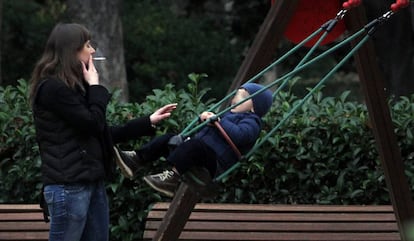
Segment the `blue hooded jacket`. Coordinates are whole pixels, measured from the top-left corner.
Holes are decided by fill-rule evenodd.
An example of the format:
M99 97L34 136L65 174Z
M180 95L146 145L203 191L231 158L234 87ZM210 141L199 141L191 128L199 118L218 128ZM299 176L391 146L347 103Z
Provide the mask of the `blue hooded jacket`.
M259 116L253 112L233 113L229 111L223 114L221 118L220 123L223 128L242 154L246 154L254 145L261 131L261 120ZM208 125L201 130L193 137L201 140L216 152L218 158L217 175L225 171L238 161L238 156L227 142L218 129L214 126Z

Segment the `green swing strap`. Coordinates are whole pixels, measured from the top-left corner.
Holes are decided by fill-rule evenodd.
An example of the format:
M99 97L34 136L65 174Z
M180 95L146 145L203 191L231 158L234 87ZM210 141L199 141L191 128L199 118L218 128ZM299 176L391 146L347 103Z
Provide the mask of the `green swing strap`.
M362 34L365 30L361 30L345 40L306 63L304 62L311 54L325 37L326 37L326 33L322 35L313 48L309 52L297 67L292 71L280 78L275 80L269 84L259 91L245 99L244 99L237 103L226 108L220 112L215 115L220 116L226 112L250 99L259 94L272 87L276 85L281 81L284 81L280 87L274 92L273 96L275 96L288 82L291 77L295 74L310 66L316 62L320 60L337 49L343 46ZM339 19L343 17L343 13L337 19L329 21L294 48L287 53L278 60L274 62L258 74L245 83L248 83L258 78L271 68L285 59L298 49L298 47L303 45L323 30L327 31L331 29ZM182 136L189 136L196 132L200 129L204 127L207 123L202 123L197 126L193 127L195 123L197 123L198 118L196 118L181 133ZM231 97L237 90L235 90L230 94L224 98L227 99ZM210 110L215 108L223 103L223 101L210 108Z
M289 119L296 111L300 107L326 82L326 80L330 78L354 53L356 51L368 40L369 36L370 35L366 35L358 44L358 45L353 48L331 71L313 88L310 91L296 106L292 108L290 112L264 137L245 155L246 158L251 156L265 141ZM237 163L237 166L233 167L226 172L216 178L215 181L219 181L226 176L240 165L240 163Z
M281 87L283 87L294 74L296 74L304 69L309 67L326 56L331 53L338 48L341 47L355 38L364 32L364 30L361 30L343 42L332 48L326 51L320 55L307 62L296 68L292 71L286 74L282 77L266 85L262 89L258 91L246 98L235 104L228 107L216 114L218 116L222 116L226 112L232 109L250 99L257 95L261 94L263 92L279 83L280 81L285 80ZM191 129L181 133L182 136L186 137L190 136L197 131L202 128L211 121L208 120L196 126ZM282 89L279 86L278 90Z
M300 107L320 88L325 81L331 77L338 69L340 67L351 57L353 53L359 49L367 40L368 38L368 34L357 46L353 48L353 50L348 53L346 57L345 57L318 83L315 87L311 89L307 95L294 107L291 110L276 126L269 131L265 137L264 137L257 143L254 146L245 156L247 158L251 156L261 145L266 142L268 138L286 122L296 111ZM216 178L215 177L215 181L219 181L228 175L238 167L241 163L236 163L236 164Z
M389 19L395 12L390 11L367 24L364 28L339 43L318 56L307 62L304 61L311 55L308 53L295 69L279 79L278 79L266 86L261 90L254 94L259 94L274 85L279 81L284 80L284 82L281 87L285 85L291 76L318 61L329 54L353 40L365 32L366 36L340 61L308 94L284 117L280 123L276 126L263 138L244 156L247 157L251 156L278 128L300 107L326 82L326 80L330 78L356 51L360 49L363 45L375 31L378 26ZM237 168L240 164L240 161L226 171L214 179L214 181L218 181L222 179ZM253 95L236 104L229 107L216 115L218 116L240 104L255 96ZM199 125L192 130L195 131L204 126L208 121L203 125ZM317 46L322 40L320 39L315 45ZM345 12L341 12L341 18L342 18ZM325 34L320 37L323 38L327 35ZM310 52L316 47L314 46ZM278 90L281 90L280 86ZM187 132L191 134L191 131Z
M353 54L357 51L367 42L370 37L375 31L378 26L389 19L395 12L390 11L385 14L365 25L363 29L347 39L347 42L364 32L367 34L337 65L312 89L309 92L280 122L248 152L245 156L247 158L251 156L275 131L279 129L281 125L285 123L289 117L311 97L326 81L328 79L347 61L351 58ZM214 181L218 181L224 178L241 165L237 163L223 173L221 175L214 179Z
M311 49L298 65L293 73L280 79L276 79L275 81L249 97L243 100L236 104L231 106L218 114L218 116L238 105L243 103L283 80L285 80L275 93L272 94L274 99L276 95L288 82L290 76L299 71L303 69L303 68L298 69L311 55L314 51L320 44L326 36L328 32L330 32L337 22L343 18L347 10L342 10L337 14L336 18L328 21L324 24L317 30L300 43L293 48L280 58L271 64L252 78L245 83L251 82L259 78L266 72L275 66L283 61L289 56L295 52L306 43L313 38L323 30L325 30L325 32L314 45ZM188 136L204 126L210 122L208 121L198 126L191 131L188 129L191 127L197 122L198 118L196 118L187 128L183 130L182 134L183 136L187 135ZM222 179L233 171L241 165L239 161L232 166L213 180L216 182ZM209 109L211 110L215 109L232 96L236 91L234 89L232 93L231 93L218 103ZM318 58L313 59L312 63L317 61L331 52L328 52ZM356 37L364 31L360 31L360 32L354 35L354 38L349 38L349 42ZM255 145L253 148L255 150L259 147ZM192 177L193 179L198 180L193 174ZM252 151L247 154L251 155ZM348 42L346 42L339 46L341 46Z
M323 30L322 26L321 28L317 30L304 40L289 51L282 56L277 60L272 63L264 69L247 81L244 83L249 83L253 82L264 75L264 74L277 65L281 63L287 59L287 58L298 50L305 44L317 35ZM208 109L208 111L212 111L217 109L220 106L226 101L228 100L236 93L237 89L235 89L221 100ZM198 121L198 117L197 117L193 119L193 120L181 133L182 136L189 136L190 130Z
M249 83L253 82L264 75L264 74L277 65L281 63L287 59L287 58L298 50L308 42L319 34L323 31L325 32L314 45L311 49L298 65L299 66L306 61L309 57L320 44L329 32L336 26L337 22L343 19L345 15L348 10L344 9L339 11L335 18L328 21L302 41L282 56L272 63L265 68L257 74L244 83ZM208 109L207 111L211 111L216 110L220 106L226 101L227 101L236 93L237 89L235 89L220 101ZM181 133L182 136L190 136L189 131L198 121L198 116L192 120L192 121ZM274 97L276 94L274 92Z

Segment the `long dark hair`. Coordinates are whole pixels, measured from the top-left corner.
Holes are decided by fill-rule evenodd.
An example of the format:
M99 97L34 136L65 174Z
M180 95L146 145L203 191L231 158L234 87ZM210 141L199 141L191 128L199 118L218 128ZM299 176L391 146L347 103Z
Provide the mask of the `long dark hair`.
M41 80L46 77L51 77L56 78L62 81L71 88L79 87L83 89L82 81L83 81L82 69L80 61L77 57L77 53L82 49L87 41L91 39L90 32L82 25L73 23L67 24L60 23L55 26L50 35L41 58L37 63L32 74L30 91L29 95L30 101L33 105L33 99L38 86Z

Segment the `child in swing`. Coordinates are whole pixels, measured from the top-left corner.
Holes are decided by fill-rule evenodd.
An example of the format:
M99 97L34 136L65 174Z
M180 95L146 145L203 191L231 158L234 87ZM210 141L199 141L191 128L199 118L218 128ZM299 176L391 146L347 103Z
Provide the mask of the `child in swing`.
M210 123L205 126L190 138L188 138L172 150L169 144L171 139L178 136L171 134L166 134L155 138L136 151L124 151L114 148L117 163L124 175L129 178L133 178L138 169L143 165L154 161L161 157L165 157L172 167L170 169L158 174L150 175L143 177L144 181L151 187L156 190L169 197L173 197L176 189L180 181L180 176L193 167L203 167L207 169L212 178L222 173L238 161L240 157L216 126ZM266 90L230 110L217 119L224 130L241 154L245 154L252 148L260 134L261 128L261 119L269 110L272 104L272 91ZM254 83L246 83L240 87L230 103L233 105L261 90L264 86ZM210 118L214 118L215 114L211 112L203 112L199 117L201 121L205 121Z

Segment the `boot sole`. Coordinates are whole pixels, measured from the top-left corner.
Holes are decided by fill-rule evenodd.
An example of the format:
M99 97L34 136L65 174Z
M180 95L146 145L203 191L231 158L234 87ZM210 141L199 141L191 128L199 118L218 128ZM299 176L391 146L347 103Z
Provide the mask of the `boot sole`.
M126 177L130 179L132 179L134 176L132 170L123 162L121 157L117 149L117 148L114 147L114 151L116 156L115 160L117 164L117 165L120 169L122 174Z
M150 187L159 192L163 194L168 197L172 198L174 195L174 193L164 189L161 189L153 184L149 179L146 178L148 177L143 177L143 179Z

